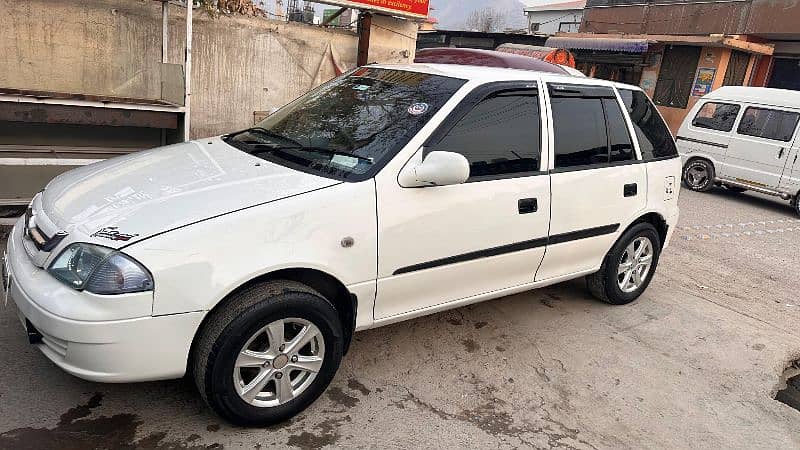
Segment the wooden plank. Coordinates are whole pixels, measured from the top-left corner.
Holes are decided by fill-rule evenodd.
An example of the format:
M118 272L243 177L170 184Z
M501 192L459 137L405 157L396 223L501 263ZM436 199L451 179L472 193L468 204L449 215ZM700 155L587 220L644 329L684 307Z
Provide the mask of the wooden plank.
M117 126L174 129L178 128L178 114L170 112L77 106L34 103L10 102L0 102L0 121L60 124L94 125L103 126Z
M168 102L156 99L147 99L127 97L120 97L101 95L73 93L27 89L7 88L0 87L0 94L30 97L38 99L52 99L71 100L92 101L100 103L117 103L147 105L172 106L180 106Z

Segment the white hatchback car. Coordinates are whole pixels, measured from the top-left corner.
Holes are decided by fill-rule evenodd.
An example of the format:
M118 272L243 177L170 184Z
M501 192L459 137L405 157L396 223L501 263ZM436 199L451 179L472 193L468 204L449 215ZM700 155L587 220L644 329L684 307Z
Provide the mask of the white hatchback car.
M10 291L30 340L56 365L81 378L109 383L176 378L191 372L203 397L223 417L238 424L262 425L287 419L312 403L328 387L354 332L584 276L592 294L613 305L632 302L647 288L678 217L676 180L681 168L674 142L657 110L640 89L604 81L516 70L444 65L366 66L329 82L281 109L253 128L223 136L155 149L98 163L58 176L37 196L10 236L5 266Z
M756 87L726 86L702 97L690 111L679 130L677 140L679 152L684 162L683 184L690 189L703 192L711 189L716 185L721 185L732 191L741 192L749 190L779 197L790 202L796 213L800 214L800 165L797 160L800 155L800 93L795 91Z

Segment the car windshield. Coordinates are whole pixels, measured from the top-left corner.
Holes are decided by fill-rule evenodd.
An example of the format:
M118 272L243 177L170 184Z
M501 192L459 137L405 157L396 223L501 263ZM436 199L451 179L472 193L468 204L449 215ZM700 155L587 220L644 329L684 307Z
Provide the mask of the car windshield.
M397 153L464 84L464 80L422 73L368 67L358 69L319 87L284 107L249 129L228 135L224 138L230 145L264 159L300 170L346 181L359 181L371 177Z

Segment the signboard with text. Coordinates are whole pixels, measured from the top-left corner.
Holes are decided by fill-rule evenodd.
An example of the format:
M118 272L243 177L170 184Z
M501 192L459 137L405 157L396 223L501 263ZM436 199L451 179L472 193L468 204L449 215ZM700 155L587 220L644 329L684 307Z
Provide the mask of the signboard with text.
M320 3L324 3L349 8L374 11L403 17L414 18L427 18L429 12L430 0L314 0Z

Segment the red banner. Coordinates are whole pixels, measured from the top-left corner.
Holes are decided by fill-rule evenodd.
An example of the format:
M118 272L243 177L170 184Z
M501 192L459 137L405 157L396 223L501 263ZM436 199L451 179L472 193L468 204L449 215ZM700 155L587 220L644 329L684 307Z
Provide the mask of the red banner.
M356 9L369 10L400 16L414 18L426 18L429 12L430 0L322 0L317 3L323 3Z

